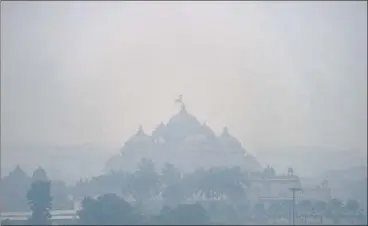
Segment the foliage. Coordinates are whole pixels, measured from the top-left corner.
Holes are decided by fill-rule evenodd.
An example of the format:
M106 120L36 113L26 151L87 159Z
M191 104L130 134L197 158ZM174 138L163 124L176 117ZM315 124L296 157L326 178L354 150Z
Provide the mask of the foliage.
M74 189L74 193L79 197L84 189L86 195L90 196L105 193L120 193L115 191L118 190L127 196L131 195L138 202L156 197L161 193L165 201L170 204L178 204L186 199L196 196L205 197L208 199L228 199L234 202L244 201L247 187L249 187L249 180L246 173L242 172L239 167L225 168L199 169L193 172L182 175L178 169L173 164L166 164L163 168L160 174L156 173L152 160L142 159L136 172L132 173L113 172L94 178L90 181L84 182L79 182Z
M82 201L82 209L78 213L80 223L84 224L105 225L119 225L132 224L137 222L137 217L138 216L134 215L132 207L122 198L114 194L107 194L100 196L96 200L88 197Z
M11 221L12 220L6 219L4 220L2 220L0 225L5 225L3 226L8 225L13 225Z
M259 223L263 223L266 217L266 212L265 207L263 203L258 203L254 205L252 210L252 214L254 217L255 221Z
M155 218L155 222L152 223L165 224L187 225L204 224L208 224L209 222L209 217L207 211L200 204L196 203L197 204L182 204L178 205L175 209L170 209L167 207L162 209L161 214L157 217Z
M9 175L1 179L0 186L1 193L0 197L1 209L4 212L13 212L30 211L26 194L31 187L32 180L18 165L14 170L9 173ZM52 181L50 191L53 198L52 203L53 209L68 209L72 208L73 204L68 199L68 195L69 191L65 185L62 181Z
M139 170L134 173L128 176L127 182L124 190L129 192L133 196L136 201L140 201L147 200L154 196L158 194L159 180L159 176L156 172L152 160L142 159L139 165Z
M174 165L170 163L166 163L162 170L160 177L160 181L163 185L167 185L179 183L182 178L180 171Z
M309 200L304 200L300 201L297 205L298 213L299 213L303 215L312 213L313 209L313 206L311 201Z
M247 172L241 171L239 167L218 167L207 169L198 169L193 172L182 173L172 164L167 163L158 174L152 161L147 159L142 159L136 172L132 173L124 172L111 172L92 179L91 181L81 182L85 189L89 188L94 191L94 195L103 193L107 191L119 190L126 197L132 197L137 201L134 207L143 211L147 215L141 216L144 222L162 224L174 224L176 221L169 216L177 214L176 210L181 204L191 202L195 200L199 201L203 207L208 211L207 216L216 223L228 223L241 224L247 221L253 221L257 223L266 223L270 220L282 220L287 221L291 213L291 202L287 200L275 201L269 205L265 203L257 203L250 206L247 199L247 190L250 185L250 180ZM328 202L307 200L299 201L296 206L296 214L308 218L311 214L320 217L323 222L323 217L332 219L336 223L340 219L354 216L355 222L359 222L364 221L364 216L359 211L359 204L351 200L344 205L341 200L334 199ZM268 166L262 173L250 176L262 178L266 177L271 178L275 175L274 169ZM162 209L161 214L149 217L147 210L152 210L157 205L157 209L161 205L168 205ZM164 200L159 204L154 204L160 197ZM288 174L292 174L292 169L290 169ZM180 222L180 213L178 216Z
M52 198L50 194L50 181L37 181L33 182L29 191L27 194L27 198L29 202L30 208L32 212L32 215L29 220L30 224L45 225L47 225L51 223L51 216L50 212L52 205Z
M69 193L67 186L61 181L55 181L51 182L51 195L53 199L52 200L52 206L54 210L63 210L72 209L73 207L73 203L68 197L68 191Z
M335 199L330 200L327 205L328 205L328 208L331 212L331 214L336 215L340 214L341 213L343 209L343 205L344 205L342 201L338 199L334 198Z
M316 213L320 215L324 215L326 213L327 207L327 203L323 201L319 200L317 202L316 200L313 204L313 208Z
M7 204L1 206L1 210L5 212L6 211L12 212L21 211L29 211L28 201L25 195L30 187L31 183L31 178L27 176L27 174L18 166L11 172L10 172L8 176L1 178L0 187L1 192L0 199L0 204Z
M348 200L345 206L344 206L346 211L353 214L357 214L357 212L358 212L360 208L359 203L355 200Z

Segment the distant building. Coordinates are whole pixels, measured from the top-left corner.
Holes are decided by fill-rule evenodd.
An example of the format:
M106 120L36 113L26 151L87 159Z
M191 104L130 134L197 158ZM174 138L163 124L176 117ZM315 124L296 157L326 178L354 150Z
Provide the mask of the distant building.
M288 175L271 175L266 176L257 174L251 178L251 187L250 185L248 196L251 201L255 203L260 202L266 203L270 203L273 201L281 201L292 200L292 193L288 188L301 188L301 191L296 192L295 197L298 202L304 200L321 201L328 202L332 198L331 194L331 190L328 185L328 180L323 180L321 184L317 186L303 186L301 182L300 178L292 173L292 169L288 168ZM264 175L269 170L267 167L263 172Z
M329 181L325 180L319 185L314 187L304 187L302 192L301 193L300 200L306 200L323 201L327 202L331 200L332 199L331 190L328 186L328 182Z
M248 196L251 202L256 203L262 202L265 203L269 203L275 201L279 201L292 200L292 193L288 188L302 188L302 186L298 176L293 175L277 176L276 175L271 177L264 177L258 176L251 178L251 187L250 185Z
M107 170L125 170L130 171L136 169L138 162L143 158L151 159L159 170L166 163L171 163L183 171L192 171L198 168L206 168L218 166L238 166L245 170L254 171L260 171L261 167L257 159L247 152L245 150L240 142L233 136L229 133L227 127L224 128L222 133L218 137L207 124L202 124L192 115L187 110L183 103L179 113L171 117L167 124L160 123L152 133L152 136L145 133L142 127L139 128L136 134L126 141L119 155L115 155L107 162L106 166Z

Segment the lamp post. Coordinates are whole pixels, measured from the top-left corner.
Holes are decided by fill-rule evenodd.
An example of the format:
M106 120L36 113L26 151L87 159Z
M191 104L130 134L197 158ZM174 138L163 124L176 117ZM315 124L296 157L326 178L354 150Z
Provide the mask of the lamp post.
M303 189L299 188L289 188L290 191L292 191L292 225L295 225L295 193L296 191L300 191Z

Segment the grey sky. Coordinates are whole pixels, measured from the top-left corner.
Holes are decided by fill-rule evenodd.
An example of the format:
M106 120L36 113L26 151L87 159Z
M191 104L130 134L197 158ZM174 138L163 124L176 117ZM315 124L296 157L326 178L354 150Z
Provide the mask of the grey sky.
M190 112L200 120L208 123L218 134L224 125L253 153L260 147L283 146L318 146L367 151L367 2L208 2L204 3L162 2L1 2L1 140L6 143L32 143L64 145L87 143L95 143L118 147L137 130L140 123L148 133L161 121L165 122L179 110L173 103L178 94L182 94Z

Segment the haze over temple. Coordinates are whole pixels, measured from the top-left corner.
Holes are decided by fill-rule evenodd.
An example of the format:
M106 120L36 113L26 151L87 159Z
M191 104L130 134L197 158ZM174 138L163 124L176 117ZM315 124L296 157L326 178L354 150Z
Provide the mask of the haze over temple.
M261 170L261 166L255 157L248 153L237 139L229 133L226 126L218 137L206 123L201 124L196 118L188 112L184 103L181 96L174 102L181 104L180 110L176 115L172 116L166 125L161 122L152 133L151 136L145 133L142 126L139 126L138 132L125 142L120 154L114 156L106 163L106 170L134 170L141 159L151 159L158 168L162 168L165 163L171 163L183 171L190 171L201 168L238 166L245 170L252 171L257 171Z

